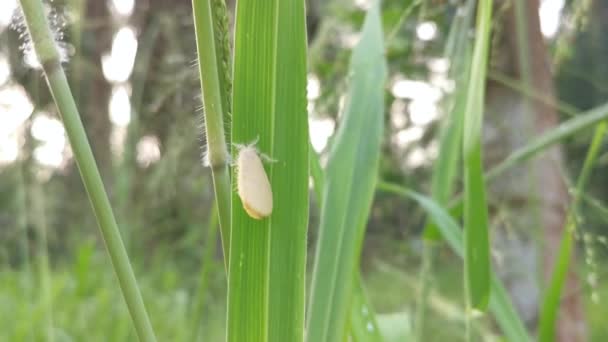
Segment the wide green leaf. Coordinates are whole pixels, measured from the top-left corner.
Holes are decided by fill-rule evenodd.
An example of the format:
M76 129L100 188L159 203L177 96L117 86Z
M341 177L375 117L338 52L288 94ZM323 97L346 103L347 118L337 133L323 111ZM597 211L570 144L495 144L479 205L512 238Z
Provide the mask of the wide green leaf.
M344 112L329 157L323 191L323 203L308 315L307 332L307 341L316 342L343 340L350 306L355 272L358 265L360 250L373 197L379 162L381 140L383 136L384 90L386 71L379 7L377 3L370 7L367 13L360 42L353 52L350 67L350 85Z
M306 40L304 0L267 1L240 1L237 5L235 40L232 137L233 144L248 144L256 140L258 152L272 158L264 166L272 187L274 208L270 216L261 220L255 220L246 213L234 186L231 209L232 225L230 247L227 341L296 341L304 339L304 300L306 241L308 218L308 135L306 103ZM234 145L231 152L235 159L238 155L238 148ZM248 172L244 169L237 172Z

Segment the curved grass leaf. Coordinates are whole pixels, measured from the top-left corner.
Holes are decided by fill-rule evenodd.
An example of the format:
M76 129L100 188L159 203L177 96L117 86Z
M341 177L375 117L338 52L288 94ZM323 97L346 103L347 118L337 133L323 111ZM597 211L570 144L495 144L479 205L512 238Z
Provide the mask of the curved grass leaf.
M486 179L490 180L496 177L509 168L515 165L531 158L545 149L577 133L598 123L603 120L608 119L608 103L602 105L581 113L566 121L551 130L544 133L521 148L513 152L503 161L498 165L491 169L486 175Z
M246 213L234 187L231 210L232 226L230 245L227 341L302 341L304 333L304 302L306 239L308 215L308 133L306 103L306 36L304 16L304 0L238 1L237 9L235 41L232 143L247 144L257 140L257 151L275 160L264 165L272 187L274 208L270 216L261 220L254 220ZM239 151L233 145L232 154L235 159Z
M379 190L390 192L405 197L415 200L427 213L441 233L444 239L450 246L455 253L462 257L465 257L465 252L462 231L458 224L444 209L431 199L423 195L402 187L384 182L380 182L378 186ZM513 306L511 301L499 278L491 272L491 292L489 300L489 307L499 325L509 341L531 341L526 329Z
M608 123L604 122L597 126L596 130L585 159L581 173L577 181L576 189L573 202L569 210L566 224L554 268L553 274L547 290L544 296L540 314L539 333L539 341L544 342L549 342L555 340L555 321L559 311L561 300L561 293L569 268L573 246L574 235L576 228L576 216L583 192L589 178L592 168L595 163L601 147L602 142L608 128Z
M376 182L383 128L384 85L386 74L382 33L379 9L377 2L369 10L366 17L360 42L353 52L350 68L351 82L344 114L330 153L324 185L320 229L313 275L311 298L308 311L307 340L317 342L343 340L350 306L355 272L358 266L359 254Z
M608 102L585 112L579 114L537 137L527 144L513 152L499 164L488 171L485 175L485 179L487 182L494 179L510 168L531 159L544 150L570 137L583 130L595 125L603 120L608 119ZM458 196L450 202L450 208L461 207L463 200L462 196Z

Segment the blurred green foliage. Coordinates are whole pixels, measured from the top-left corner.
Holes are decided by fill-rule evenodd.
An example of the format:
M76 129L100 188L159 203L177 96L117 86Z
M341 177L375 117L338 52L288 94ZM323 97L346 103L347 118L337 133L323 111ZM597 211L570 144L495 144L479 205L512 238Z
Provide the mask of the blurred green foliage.
M200 264L211 263L202 332L205 341L219 341L224 337L226 281L220 247L212 260L202 260L204 246L220 241L205 241L213 194L209 169L202 166L203 145L200 92L196 69L192 65L196 49L189 1L177 1L169 8L158 0L145 7L138 3L130 22L136 26L140 38L154 28L159 34L139 50L145 50L150 63L135 62L134 76L143 79L130 92L142 94L134 109L139 125L135 142L145 135L158 138L161 159L144 167L133 160L126 169L119 167L122 159L112 152L111 142L103 140L112 134L105 107L99 109L102 115L83 117L96 153L109 155L101 169L112 203L124 203L116 212L120 228L129 232L129 251L159 340L188 340L193 298L198 285ZM31 195L33 186L41 186L46 197L45 211L51 268L52 312L56 340L130 341L136 337L100 239L92 213L73 162L62 169L50 172L37 164L32 153L37 143L29 134L24 134L23 149L18 162L0 166L0 341L42 340L42 312L36 267L39 254ZM397 316L413 326L411 310L416 300L417 279L412 276L420 263L422 246L419 235L425 223L424 211L411 202L404 202L391 194L377 193L371 212L361 260L367 291L377 313ZM335 119L348 83L347 65L350 54L349 40L361 26L365 11L348 1L336 0L328 3L316 2L308 19L319 23L309 33L309 71L320 79L320 95L314 106L314 117ZM451 18L457 10L449 1L426 1L416 6L412 18L400 23L401 14L415 1L384 0L382 10L384 33L396 33L385 46L390 81L398 77L426 80L431 76L427 63L432 58L441 57ZM573 35L571 56L554 67L560 99L584 111L604 102L608 94L608 66L602 61L608 49L608 25L601 15L608 9L607 3L597 0L588 15L588 26ZM607 266L608 246L603 239L608 221L608 153L604 142L582 209L583 231L592 234L594 243L585 247L594 249L596 286L583 285L581 289L586 299L590 341L600 341L608 338L604 325L607 309L602 303L608 297ZM79 25L84 42L66 65L73 87L79 89L78 105L84 109L100 97L107 102L110 85L93 81L101 75L99 64L101 56L94 43L109 47L110 34L116 24L108 16L108 9L89 7L83 20L70 20L67 27ZM432 294L427 328L436 341L458 341L463 329L462 314L461 262L446 248L440 249L432 279L437 289ZM390 142L398 130L387 128L380 165L382 178L428 194L432 162L409 168L404 162L414 149L431 147L439 130L435 122L427 127L419 141L400 149ZM5 28L0 31L0 51L10 62L13 83L25 87L37 110L52 111L52 103L39 72L23 65L18 32ZM591 137L591 129L564 142L568 170L563 174L578 174ZM437 23L437 38L426 43L416 39L416 24L428 20ZM493 323L487 317L476 321L475 331L483 337L491 336ZM319 209L311 205L310 242L317 233ZM128 192L117 191L125 171L133 174ZM385 105L388 113L397 98L388 90ZM53 4L68 11L71 5L63 2ZM76 35L65 30L66 42ZM591 266L580 260L586 271ZM24 125L31 127L32 117ZM23 226L28 230L23 240Z

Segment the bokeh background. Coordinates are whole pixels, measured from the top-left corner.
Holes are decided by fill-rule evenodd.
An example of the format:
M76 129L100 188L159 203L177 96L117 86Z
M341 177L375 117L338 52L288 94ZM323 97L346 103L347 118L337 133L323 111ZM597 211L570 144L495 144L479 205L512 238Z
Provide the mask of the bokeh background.
M204 341L222 341L224 334L226 281L219 238L212 213L213 191L209 170L200 158L205 146L191 2L184 0L110 0L106 1L54 0L47 7L69 80L159 339L173 341L188 340L192 308L202 276L206 289L202 328ZM16 0L0 1L0 341L44 340L49 326L57 341L126 341L136 339L61 124L26 33ZM445 114L441 100L455 89L449 72L450 58L444 52L452 19L462 11L462 1L434 0L384 0L382 9L390 77L386 90L386 136L384 140L381 177L424 193L429 193L430 176L438 150L438 126ZM538 15L542 39L533 42L549 60L551 87L555 89L560 121L604 103L608 98L608 1L541 0ZM385 322L397 321L395 334L410 336L415 301L420 285L418 276L425 218L421 209L392 195L377 193L363 247L362 268L371 301ZM348 80L347 67L351 50L357 42L367 0L309 0L307 14L309 47L308 102L311 145L324 161L343 103ZM577 298L580 309L573 319L585 326L589 341L608 340L607 310L608 192L608 150L604 142L579 214L577 254L569 296ZM490 191L495 260L510 288L529 328L534 326L543 269L538 264L550 239L527 219L516 203L519 192L504 190L528 186L515 171ZM505 1L498 1L488 86L488 117L484 133L486 163L492 166L536 134L526 128L535 120L516 108L523 91L508 37L515 33ZM447 248L441 248L432 277L431 310L427 326L434 341L458 340L464 323L460 260ZM563 165L558 174L570 185L580 171L593 131L588 130L561 142ZM311 194L309 261L311 266L319 211ZM492 340L494 326L489 322L476 327L485 340ZM402 22L403 12L417 2L414 13ZM233 16L234 2L227 1Z

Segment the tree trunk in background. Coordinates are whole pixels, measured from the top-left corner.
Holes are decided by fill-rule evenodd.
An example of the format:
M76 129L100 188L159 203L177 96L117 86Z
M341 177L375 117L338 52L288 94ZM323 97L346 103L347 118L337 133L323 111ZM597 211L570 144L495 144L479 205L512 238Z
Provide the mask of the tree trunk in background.
M110 85L103 75L101 64L101 57L111 49L111 23L106 1L87 1L86 6L86 19L83 27L84 31L82 45L82 51L87 61L91 62L90 67L83 70L81 83L86 82L87 91L80 94L83 98L79 101L85 105L81 112L87 134L91 142L91 147L101 173L105 180L110 176L111 160L110 138L111 126L108 114L108 103L110 95ZM101 25L95 25L90 23L104 23Z
M110 85L105 79L102 71L101 62L102 54L108 52L111 46L112 33L110 27L109 12L105 1L95 1L73 0L71 5L75 8L82 6L83 16L78 21L77 33L71 32L70 38L80 41L70 41L74 44L76 55L72 57L73 63L68 64L66 71L70 79L70 86L76 101L87 136L106 189L111 192L111 160L110 139L111 125L108 114L108 103L110 92ZM94 218L88 206L72 205L65 205L61 206L61 213L57 216L62 218L62 222L57 229L70 229L70 223L77 222L87 222L79 226L88 227L95 227ZM71 203L88 203L85 190L74 159L65 179L65 190L72 198Z
M535 332L538 321L538 309L542 299L544 286L538 285L549 281L563 232L568 204L568 197L562 174L562 155L559 147L554 147L538 156L535 161L509 170L488 186L492 201L490 207L492 218L495 258L498 274L503 279L516 307L531 332ZM505 5L505 1L496 1L497 25L493 39L491 73L498 73L525 83L545 98L554 99L553 83L546 48L540 29L538 13L538 0L514 0ZM484 134L486 168L494 165L539 134L552 128L558 123L558 116L554 108L528 98L521 92L513 90L497 82L489 81L487 85L487 110ZM581 297L577 276L571 267L563 293L568 295L564 297L556 327L556 341L576 342L585 340L585 324ZM528 30L522 34L528 45L524 47L518 40L515 1L520 1L525 17L523 27ZM543 270L544 280L538 280L539 269Z

